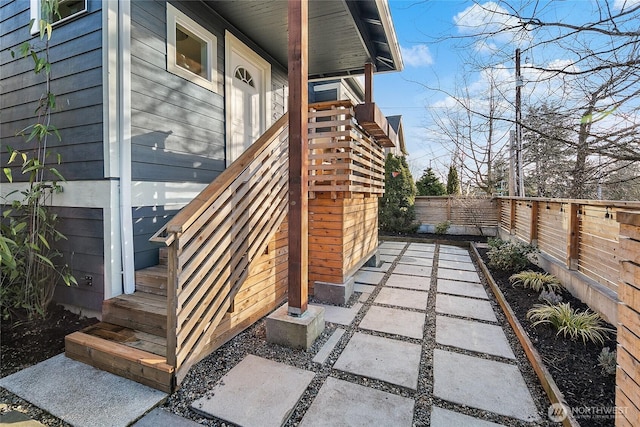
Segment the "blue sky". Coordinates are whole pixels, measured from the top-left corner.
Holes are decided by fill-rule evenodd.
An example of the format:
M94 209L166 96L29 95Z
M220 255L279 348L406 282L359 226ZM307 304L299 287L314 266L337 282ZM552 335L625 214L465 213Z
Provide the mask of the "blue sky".
M408 159L414 178L419 178L425 168L432 166L443 178L450 163L451 154L426 128L433 125L429 111L436 111L448 102L445 93L429 90L425 86L435 87L453 93L462 73L463 62L480 57L488 58L487 51L494 46L510 55L501 58L498 78L506 94L515 93L515 80L513 76L513 60L510 54L516 47L513 38L496 37L484 45L471 45L465 50L455 49L454 45L465 42L451 36L459 36L475 25L485 25L491 20L484 11L473 8L474 2L466 0L388 0L395 28L403 53L405 69L400 73L377 74L374 80L374 99L386 115L402 115L409 154ZM596 13L598 5L594 0L574 0L534 2L525 2L514 0L513 5L524 3L537 6L535 16L556 21L582 23ZM550 65L565 60L560 52L538 49L535 53L536 57L522 57L523 62ZM553 87L530 83L524 96L541 98L548 95ZM466 82L467 87L483 88L483 76L479 73L470 73ZM628 5L637 4L640 0L612 0L608 3L615 10L624 2ZM531 40L518 39L526 46ZM488 1L478 1L484 5L492 4Z

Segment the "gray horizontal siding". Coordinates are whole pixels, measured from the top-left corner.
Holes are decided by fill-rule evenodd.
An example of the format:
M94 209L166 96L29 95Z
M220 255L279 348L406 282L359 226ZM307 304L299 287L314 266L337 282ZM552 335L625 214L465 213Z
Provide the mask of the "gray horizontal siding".
M52 208L59 215L58 230L66 236L68 240L61 240L55 243L55 247L63 253L64 263L68 264L72 273L78 282L78 286L66 287L63 283L57 286L54 298L57 302L73 305L99 311L104 297L104 269L103 214L102 209L76 208ZM90 287L84 277L90 275L93 279Z
M51 156L48 160L49 164L55 163L57 153L61 156L62 164L56 166L67 180L83 180L102 179L104 160L102 141L102 123L103 119L102 96L101 1L89 0L89 12L74 20L54 27L53 34L50 44L50 60L52 64L51 91L56 95L57 107L51 116L51 124L58 128L62 137L61 143L54 137L50 137L47 143ZM19 150L29 149L33 146L16 133L37 121L34 113L38 100L45 90L42 75L34 75L32 58L11 57L8 49L0 51L0 64L2 71L0 78L0 133L3 141L0 154L5 160L8 145ZM2 3L0 14L3 18L0 33L0 45L16 50L25 40L40 44L39 37L31 37L27 24L30 18L28 1L16 0ZM25 181L29 177L21 175L19 167L13 167L12 172L15 181Z
M134 227L134 244L135 250L134 261L136 270L158 264L159 245L149 242L149 238L160 228L166 224L176 213L177 211L173 209L167 209L160 207L135 207L132 212Z

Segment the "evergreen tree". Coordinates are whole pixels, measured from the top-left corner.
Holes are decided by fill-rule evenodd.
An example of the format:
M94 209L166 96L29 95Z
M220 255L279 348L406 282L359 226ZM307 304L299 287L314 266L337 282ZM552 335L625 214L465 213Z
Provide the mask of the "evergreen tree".
M435 174L432 168L427 168L424 172L422 176L416 183L417 191L417 195L422 196L439 196L447 194L446 188L440 180Z
M403 156L396 156L389 152L385 162L385 193L379 200L379 226L382 231L397 233L414 233L417 229L417 224L414 223L415 219L415 209L414 204L416 192L416 188L406 160Z
M454 165L451 165L449 169L447 180L446 192L450 195L456 195L460 193L460 183L457 171Z

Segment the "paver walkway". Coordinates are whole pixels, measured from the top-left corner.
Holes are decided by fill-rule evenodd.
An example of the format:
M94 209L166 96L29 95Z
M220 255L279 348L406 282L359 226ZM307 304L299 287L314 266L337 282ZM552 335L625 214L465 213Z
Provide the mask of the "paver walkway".
M467 249L453 246L420 243L384 242L379 246L384 265L376 268L363 268L355 275L355 292L362 293L351 307L326 306L325 321L338 326L312 360L325 368L316 374L311 370L302 370L252 356L247 358L223 377L213 393L194 402L192 407L200 413L241 425L264 425L267 414L277 426L295 410L306 405L301 426L410 426L414 425L461 426L535 425L546 412L546 408L537 408L519 368L513 351L500 325ZM305 388L312 381L319 381L322 385L310 404L299 404ZM239 370L254 370L270 380L259 382L254 375L239 375ZM420 418L413 417L417 405L425 406L424 401L432 402ZM278 388L278 400L284 404L274 409L271 399L274 388ZM247 407L258 417L252 422L247 417ZM290 380L284 369L296 369ZM263 364L269 364L271 371L263 371ZM487 413L492 422L482 418Z
M301 426L409 426L416 425L477 427L538 425L545 422L547 409L536 406L519 368L517 359L502 329L467 249L451 246L421 243L383 242L380 246L382 266L362 268L355 276L355 290L358 294L349 307L325 306L325 320L333 332L304 369L252 355L247 356L221 378L215 387L202 398L192 402L191 408L198 413L243 426L281 426L294 413L303 414ZM196 425L191 421L156 408L140 420L135 426L168 425ZM19 388L21 384L18 374L13 378L6 377L3 382ZM92 425L82 420L58 415L75 425ZM94 407L93 425L107 425L95 419ZM108 425L125 425L115 421ZM318 392L308 393L312 386Z

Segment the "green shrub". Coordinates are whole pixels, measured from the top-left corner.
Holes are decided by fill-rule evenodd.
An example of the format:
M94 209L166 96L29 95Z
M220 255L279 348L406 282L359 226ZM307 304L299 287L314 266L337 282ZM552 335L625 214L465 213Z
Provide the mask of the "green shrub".
M603 375L606 374L611 375L615 375L616 371L616 351L611 352L609 347L604 347L601 352L598 356L598 363L602 370Z
M498 270L509 272L518 272L528 267L531 263L531 257L535 255L538 251L533 245L525 244L521 242L511 242L498 239L489 239L489 250L487 254L489 261L489 266Z
M512 284L514 286L520 285L526 289L532 289L537 292L546 291L558 291L562 289L562 285L558 278L550 274L528 270L517 273L510 276L509 280Z
M435 234L442 235L446 234L449 228L450 228L451 223L450 221L447 221L439 223L435 226L435 231L434 229Z
M579 311L572 308L568 302L556 305L544 305L538 304L528 311L526 317L533 322L533 326L544 324L550 324L556 329L558 334L573 340L581 339L585 345L587 341L603 345L605 340L613 330L604 326L600 315L589 310Z
M414 203L415 201L416 189L414 181L405 158L388 153L385 163L385 191L383 196L379 200L379 227L381 231L396 233L415 233L420 225L415 222L416 215Z

